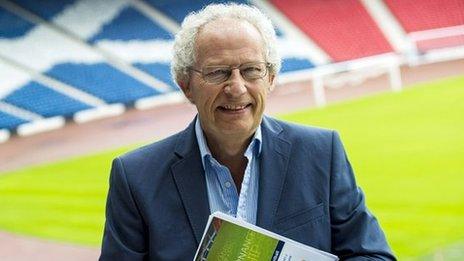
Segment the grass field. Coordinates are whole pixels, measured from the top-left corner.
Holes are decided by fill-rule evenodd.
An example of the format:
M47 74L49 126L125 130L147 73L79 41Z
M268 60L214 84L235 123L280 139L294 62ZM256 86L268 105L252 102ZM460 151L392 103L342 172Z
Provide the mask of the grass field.
M401 260L422 256L426 261L433 251L464 241L464 76L442 81L424 84L408 89L401 93L389 93L330 106L323 109L303 111L279 117L286 120L336 129L340 132L360 185L366 193L368 205L380 221L394 250ZM0 175L0 229L22 234L95 246L100 244L104 218L104 208L111 158L131 148L123 148L116 151L74 159L43 166L26 169Z

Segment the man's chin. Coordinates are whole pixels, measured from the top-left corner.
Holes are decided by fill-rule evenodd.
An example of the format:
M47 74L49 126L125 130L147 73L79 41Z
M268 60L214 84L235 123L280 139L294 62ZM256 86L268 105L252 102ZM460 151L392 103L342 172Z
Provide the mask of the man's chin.
M253 126L253 124L245 124L247 125L241 124L232 124L228 123L221 126L217 129L221 132L220 133L226 136L233 136L239 138L243 137L244 138L248 138L253 135L257 127Z

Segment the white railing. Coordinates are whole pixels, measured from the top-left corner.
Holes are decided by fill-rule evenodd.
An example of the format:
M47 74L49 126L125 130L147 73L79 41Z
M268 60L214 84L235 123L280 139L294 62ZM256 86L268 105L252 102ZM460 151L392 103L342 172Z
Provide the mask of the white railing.
M415 66L416 65L460 59L464 58L464 24L455 26L418 31L407 34L407 38L411 44L409 50L405 51L405 56L409 65Z
M4 129L0 129L0 143L6 142L8 140L10 136L10 132L8 130Z
M392 53L385 54L368 57L342 62L323 65L307 70L286 73L280 76L279 75L278 84L282 85L293 82L312 80L312 84L316 106L320 107L325 106L327 102L325 95L326 77L342 73L358 72L357 76L365 79L368 78L372 71L388 74L391 89L396 92L401 91L402 85L400 67L402 63L402 56Z

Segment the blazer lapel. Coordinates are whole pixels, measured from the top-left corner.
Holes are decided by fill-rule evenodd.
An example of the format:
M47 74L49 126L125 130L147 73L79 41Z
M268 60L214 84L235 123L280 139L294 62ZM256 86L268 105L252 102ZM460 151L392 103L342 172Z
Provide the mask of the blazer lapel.
M179 160L171 166L171 170L188 218L196 239L198 245L200 241L210 213L206 184L203 167L201 162L201 158L196 139L194 127L195 119L181 135L176 145L175 152L179 157Z
M258 204L257 221L257 225L266 229L272 229L277 210L278 205L280 201L282 190L287 172L289 157L292 144L281 136L282 128L276 121L264 116L262 126L263 143L260 167L259 186Z

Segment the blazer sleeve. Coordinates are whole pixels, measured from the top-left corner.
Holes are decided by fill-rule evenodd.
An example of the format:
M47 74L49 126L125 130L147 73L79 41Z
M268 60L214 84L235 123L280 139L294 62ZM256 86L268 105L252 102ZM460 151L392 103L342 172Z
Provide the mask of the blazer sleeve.
M339 256L341 260L396 260L391 250L388 245L384 234L379 224L374 216L370 213L365 204L364 194L356 184L352 168L348 160L344 149L338 134L334 131L332 137L331 181L330 179L331 188L329 205L331 214L332 248L332 252Z
M123 163L118 157L113 162L110 177L110 183L106 206L106 219L102 244L101 255L99 260L143 260L147 258L148 254L145 231L145 226L132 194L131 189L128 182Z

